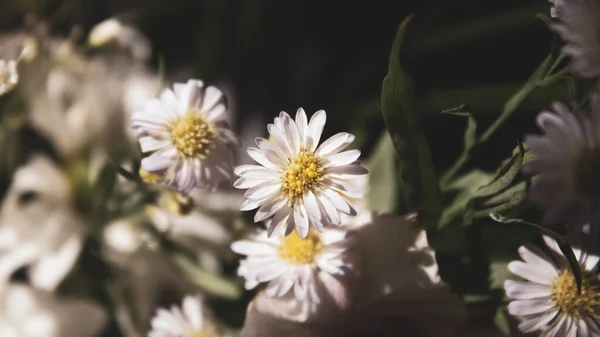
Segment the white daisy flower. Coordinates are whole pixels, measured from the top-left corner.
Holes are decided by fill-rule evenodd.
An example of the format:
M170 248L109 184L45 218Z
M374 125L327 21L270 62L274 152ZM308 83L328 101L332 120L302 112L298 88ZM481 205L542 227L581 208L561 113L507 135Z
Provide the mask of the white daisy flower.
M292 290L297 300L317 303L321 300L318 294L324 290L329 294L331 299L343 305L343 301L340 289L343 289L342 278L350 276L353 263L351 250L353 243L352 237L347 235L346 231L326 227L321 233L311 229L304 240L295 232L285 237L282 232L269 238L266 230L262 230L250 236L246 239L235 242L231 246L233 251L248 257L240 262L238 274L246 279L246 289L255 288L259 283L268 282L265 293L269 297L282 297Z
M259 208L253 220L258 222L273 218L269 230L269 237L275 229L281 229L287 224L286 233L290 233L295 227L303 239L308 235L310 223L319 231L329 224L341 225L341 214L355 215L356 211L347 198L360 198L363 193L362 189L356 186L352 180L368 172L357 161L360 155L360 150L352 150L341 152L355 139L353 135L345 132L336 134L318 146L326 120L326 113L322 110L316 112L308 122L305 112L301 107L297 112L295 121L284 111L267 127L273 142L263 138L256 138L257 147L248 148L248 154L260 165L243 165L236 168L235 173L240 177L233 185L239 189L248 189L244 195L248 198L239 208L244 211Z
M237 138L228 127L224 119L225 108L222 91L212 86L205 87L200 80L189 80L186 84L178 83L173 86L173 90L169 89L164 90L159 99L155 99L147 103L144 108L135 112L132 117L132 127L137 130L142 151L153 153L142 160L142 167L149 172L164 176L167 185L187 193L195 188L215 189L221 182L232 179L233 166L230 145L239 145Z
M529 195L530 199L545 209L544 223L563 222L575 226L580 226L589 222L597 220L600 197L600 180L597 173L600 169L600 111L600 103L599 96L593 96L590 113L580 112L576 115L570 112L568 108L560 103L553 103L553 111L544 111L537 116L537 123L544 133L543 135L527 135L524 142L534 155L536 160L524 166L524 172L535 176Z
M574 252L581 266L583 280L581 293L578 293L577 285L566 258L561 252L557 243L549 237L544 237L544 241L553 254L549 255L539 249L520 247L519 253L524 261L513 261L507 266L511 272L526 280L518 281L507 280L504 285L507 296L514 300L508 305L509 314L522 318L519 328L524 333L543 331L542 336L546 337L561 336L600 336L600 281L596 273L597 264L600 258L575 249Z
M349 279L351 287L346 301L350 304L342 308L328 305L326 297L318 304L298 300L289 294L283 297L267 297L266 293L268 289L259 293L249 305L241 337L316 337L337 336L348 337L371 336L409 336L438 337L465 336L457 332L466 319L466 311L458 296L453 295L439 277L435 253L428 243L425 231L416 223L414 215L404 216L374 215L368 212L351 219L355 222L343 228L351 227L353 244L358 259L356 276ZM474 328L469 326L469 332Z
M559 19L558 23L551 25L552 29L559 33L565 44L561 53L570 57L572 62L571 69L577 74L582 77L591 78L600 76L600 3L596 0L572 0L568 1L560 0L554 0L554 15Z
M218 337L217 330L210 313L204 305L202 297L199 295L194 296L188 296L184 298L181 308L174 306L169 310L162 309L158 309L156 316L151 321L152 330L148 334L149 337Z
M0 96L9 92L15 87L18 82L19 78L17 68L17 60L8 60L0 59Z

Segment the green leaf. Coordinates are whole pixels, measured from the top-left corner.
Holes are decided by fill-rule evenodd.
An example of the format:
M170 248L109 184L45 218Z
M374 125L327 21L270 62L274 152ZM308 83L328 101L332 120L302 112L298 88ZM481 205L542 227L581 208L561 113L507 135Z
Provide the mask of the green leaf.
M449 191L458 190L460 191L445 208L440 218L438 225L438 229L441 229L453 222L455 219L463 217L468 207L473 195L479 186L481 186L489 182L493 178L492 174L479 170L474 170L458 178L453 183L449 188Z
M118 174L124 178L128 180L137 182L142 183L142 180L139 175L129 171L119 165L115 162L111 160L109 162L111 163Z
M510 335L511 333L511 329L509 321L503 307L499 307L501 308L497 309L496 313L494 317L494 322L495 324L502 333L506 336Z
M470 116L469 110L470 111L471 110L470 106L466 104L461 104L458 106L453 108L447 109L441 111L442 114L447 114L464 117Z
M365 166L369 171L369 192L367 196L370 210L382 213L394 213L398 204L397 178L396 180L397 166L393 143L388 132L384 132L380 137L378 142L372 154L365 164Z
M524 157L524 149L521 143L519 143L519 152L511 158L507 164L502 166L499 170L494 181L478 189L474 196L476 198L491 196L500 192L510 186L521 169Z
M503 223L519 223L531 226L537 228L545 234L549 236L557 242L562 253L567 259L572 272L575 278L579 292L581 291L582 279L582 275L579 263L567 239L563 236L545 227L538 225L534 223L528 222L522 219L510 219L493 213L489 216L494 220Z
M473 147L475 145L476 141L476 135L477 125L475 119L470 115L469 114L467 125L464 136L464 147L467 151Z
M233 300L238 299L241 295L240 285L236 281L227 279L218 274L207 271L199 267L197 263L183 253L170 250L167 255L173 263L189 280L195 284L205 292L219 297Z
M400 164L399 186L402 204L406 205L405 209L396 210L403 213L416 211L420 214L420 218L426 227L435 226L441 210L441 194L427 139L421 128L413 102L412 82L401 66L399 57L405 31L411 17L409 16L403 21L398 30L390 55L387 75L383 80L381 101L382 113L396 151Z

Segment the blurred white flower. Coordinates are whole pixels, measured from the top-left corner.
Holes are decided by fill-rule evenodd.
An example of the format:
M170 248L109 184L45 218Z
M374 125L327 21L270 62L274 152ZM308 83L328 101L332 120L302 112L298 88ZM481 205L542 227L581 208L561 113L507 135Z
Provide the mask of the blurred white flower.
M348 336L389 336L438 337L453 336L464 320L465 314L464 306L448 289L438 276L434 252L428 245L425 232L419 228L413 217L401 217L373 215L355 217L357 223L352 225L361 261L358 270L360 274L349 306L344 311L336 307L296 300L289 295L283 298L269 298L262 291L250 304L242 333L242 337L259 337L282 336L291 337Z
M142 61L148 60L151 55L151 48L149 40L136 28L130 25L124 23L120 20L116 18L109 18L99 23L93 27L88 36L88 43L94 47L104 47L113 43L115 43L121 47L129 49L133 58Z
M92 28L88 37L88 43L93 46L102 46L115 40L122 34L125 28L122 23L118 20L114 18L110 18L98 24Z
M560 0L554 2L554 15L558 18L559 22L551 25L552 29L559 33L565 44L561 52L571 58L571 68L577 75L587 78L594 78L600 76L600 2L593 0L570 0L568 1Z
M543 111L537 117L537 123L544 133L543 135L526 135L525 142L528 148L535 156L535 161L524 166L523 171L531 175L537 175L534 179L529 195L530 199L542 207L545 213L543 219L544 223L563 222L573 226L580 226L589 222L593 224L599 220L598 207L600 200L600 180L598 174L600 170L600 97L597 93L592 96L591 111L572 113L566 106L558 102L553 104L553 111Z
M18 83L19 77L17 69L17 60L8 60L0 59L0 96L4 95L13 89L16 85Z
M139 141L143 152L152 152L152 154L142 160L142 167L149 172L165 176L165 184L186 193L195 188L215 189L221 182L231 180L233 173L232 153L229 146L238 145L238 139L223 120L223 114L226 110L221 90L211 86L205 87L201 81L189 80L186 84L176 83L172 89L165 89L159 99L150 100L143 109L135 112L132 117L132 126L140 135Z
M247 238L233 243L231 247L236 253L248 256L239 263L238 274L246 279L246 289L251 289L263 282L269 282L264 294L270 297L282 297L292 290L297 300L319 303L323 293L335 300L339 301L340 307L345 304L347 296L346 285L343 284L343 278L348 278L352 272L353 262L351 252L353 248L353 240L346 231L326 227L321 234L312 228L304 240L295 231L286 237L281 233L269 238L266 230L261 230L251 234Z
M99 336L108 320L108 316L104 309L95 303L87 300L71 299L58 299L51 293L31 288L23 285L12 284L0 290L0 336L5 337L90 337Z
M194 296L186 296L183 301L181 308L173 305L170 310L162 309L158 309L156 315L151 322L152 329L147 336L152 337L218 337L217 328L211 313L204 305L202 296L198 295Z
M187 214L176 214L173 212L153 206L147 206L145 210L153 225L160 231L164 233L175 242L187 248L196 253L201 266L205 269L213 271L220 271L219 251L223 251L232 240L231 234L226 228L222 220L208 215L198 209L194 209Z
M600 280L596 272L599 257L587 254L577 249L573 250L581 266L583 280L581 293L578 293L577 285L566 258L562 253L556 241L544 235L544 241L551 251L551 256L539 249L520 246L519 253L523 261L513 261L507 266L511 272L526 280L518 281L507 280L504 285L507 296L514 300L508 305L508 310L511 315L519 316L523 322L518 326L522 332L529 333L543 331L542 336L552 337L567 336L600 336L600 318L598 314L600 310Z
M341 225L341 214L355 215L355 210L346 198L360 198L364 192L352 182L357 176L365 175L367 171L357 161L360 155L359 149L341 152L354 141L354 136L348 133L338 133L318 146L326 120L326 113L322 110L316 112L308 122L305 112L301 107L296 114L296 120L292 119L287 113L283 112L267 127L273 142L260 137L256 139L257 147L248 148L248 154L261 165L243 165L236 168L235 173L240 177L233 185L239 189L248 189L244 195L248 198L239 208L244 211L259 208L253 220L258 222L273 218L268 231L269 237L274 231L284 230L288 235L295 228L303 239L308 235L310 224L320 232L323 227L332 224Z
M0 212L0 282L6 282L14 271L25 266L30 266L29 275L31 283L36 287L47 290L54 290L68 273L76 261L83 244L83 223L71 207L71 194L66 178L50 159L42 156L33 157L25 166L17 170Z

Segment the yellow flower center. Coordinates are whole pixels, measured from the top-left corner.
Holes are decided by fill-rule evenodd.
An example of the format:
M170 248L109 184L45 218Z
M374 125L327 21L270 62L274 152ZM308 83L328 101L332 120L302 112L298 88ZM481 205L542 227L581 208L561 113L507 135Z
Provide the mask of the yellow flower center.
M156 184L160 183L163 179L163 176L158 175L150 172L142 168L140 168L139 173L140 177L144 183L149 184Z
M282 239L281 245L279 248L279 254L281 258L292 264L312 264L322 249L322 244L319 233L312 230L310 230L306 238L303 240L295 230L290 234Z
M283 171L282 178L282 193L288 197L292 205L304 195L307 191L315 189L322 180L322 175L323 167L318 157L316 157L313 153L301 148L300 153L291 161Z
M600 283L592 273L586 271L582 271L583 280L580 294L578 292L577 285L574 276L570 270L566 270L561 272L552 284L552 298L558 307L564 312L570 315L578 316L591 314L597 311L600 307Z
M180 154L187 157L204 158L214 146L214 140L219 136L218 132L213 125L207 122L200 116L193 112L191 112L186 115L177 119L170 130L172 142Z
M574 163L572 169L573 178L576 187L579 192L595 200L600 200L600 179L598 175L600 171L600 148L589 148L583 150L578 158Z

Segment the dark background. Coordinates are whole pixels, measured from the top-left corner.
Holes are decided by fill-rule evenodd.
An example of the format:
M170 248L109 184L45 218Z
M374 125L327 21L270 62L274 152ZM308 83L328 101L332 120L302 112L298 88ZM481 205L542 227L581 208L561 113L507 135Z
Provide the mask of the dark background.
M164 59L168 78L175 81L197 76L208 82L225 85L235 99L239 130L250 119L262 114L267 121L283 110L292 112L303 106L309 115L320 108L328 112L327 134L348 130L357 134L359 145L367 154L384 125L379 115L379 95L391 44L399 23L409 14L414 14L404 54L404 63L416 84L419 108L440 172L459 154L465 120L459 117L439 114L441 110L468 103L481 128L499 113L504 103L529 76L550 50L552 35L545 24L534 16L538 13L548 14L549 4L542 0L489 1L469 0L427 0L350 2L344 1L206 0L0 0L0 30L19 29L27 11L50 21L54 32L66 35L75 26L86 32L97 23L111 16L117 16L139 27L151 40L154 54L153 65L156 69L160 56ZM490 151L483 151L496 158L481 158L493 167L497 165L497 158L505 158L512 148L513 140L531 128L533 114L548 105L555 96L545 92L535 94L489 144ZM508 137L512 146L505 146Z

